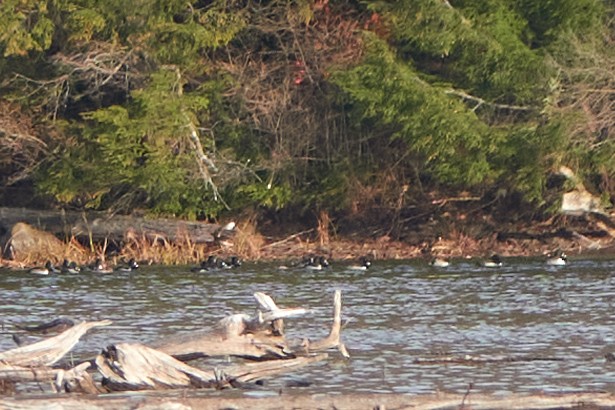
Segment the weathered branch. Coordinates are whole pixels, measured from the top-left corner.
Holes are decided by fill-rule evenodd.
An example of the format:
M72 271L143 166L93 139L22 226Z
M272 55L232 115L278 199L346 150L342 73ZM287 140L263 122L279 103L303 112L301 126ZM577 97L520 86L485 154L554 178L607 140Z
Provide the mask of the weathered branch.
M58 235L68 237L81 237L88 240L99 241L105 240L122 241L125 237L126 233L130 231L139 236L143 236L149 239L154 239L162 237L174 242L187 239L193 243L211 243L221 236L226 236L231 233L218 224L176 220L162 218L152 219L130 216L117 215L101 212L48 211L0 207L0 224L5 230L10 231L14 225L20 222L24 222L37 228Z
M469 94L463 91L454 89L449 89L445 91L446 94L450 94L458 96L464 99L476 102L478 104L472 109L475 110L482 105L487 105L499 109L509 110L516 111L531 111L535 110L535 107L520 106L516 105L494 103L475 96Z
M104 383L105 387L112 391L162 389L169 389L189 387L202 388L212 387L221 388L231 386L236 382L246 382L281 373L319 361L326 359L326 354L287 360L278 360L204 371L190 366L164 353L142 345L125 343L109 346L95 361L98 369L105 379Z
M332 348L337 348L344 357L348 359L349 354L345 346L341 341L341 291L336 289L334 297L334 309L332 326L329 334L326 338L313 342L305 341L305 348L311 352L326 350Z
M107 320L92 322L83 322L69 329L58 335L33 344L17 348L0 353L0 361L9 364L17 366L49 366L55 363L59 360L76 345L81 337L89 330L95 327L102 326L107 326L113 322Z

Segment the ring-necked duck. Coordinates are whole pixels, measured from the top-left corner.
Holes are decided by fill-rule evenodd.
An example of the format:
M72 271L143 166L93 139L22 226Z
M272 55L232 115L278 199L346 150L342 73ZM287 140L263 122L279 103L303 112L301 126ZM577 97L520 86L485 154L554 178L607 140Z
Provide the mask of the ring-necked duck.
M352 265L348 267L348 269L353 270L366 270L371 266L371 262L367 257L363 256L359 258L359 264L357 265Z
M192 271L190 272L203 273L204 273L210 270L212 268L208 265L208 261L201 261L200 265L196 267L192 267L190 270Z
M116 266L116 271L126 272L130 272L135 270L139 268L139 266L137 262L136 262L134 258L132 258L128 261L127 265L121 265L117 267Z
M227 261L219 261L219 266L222 268L227 268L225 269L240 267L241 265L241 260L236 256L231 256L231 258Z
M549 256L547 260L546 259L546 264L552 266L563 266L567 264L567 255L563 252L558 252L560 253L556 256Z
M310 270L321 270L330 266L330 264L326 258L327 257L321 256L309 256L311 257L304 258L304 262L303 267Z
M485 267L499 267L503 266L503 262L499 255L498 254L494 254L488 259L483 261L482 265Z
M430 265L434 266L435 267L446 267L450 266L450 262L449 261L439 257L436 257L430 261Z
M103 262L101 258L97 258L93 264L87 266L88 270L94 273L103 274L112 273L113 271L111 268L107 267L107 266L105 262Z
M58 271L53 265L51 261L47 261L44 266L45 267L35 267L29 270L29 273L41 275L48 275L52 273L58 273Z
M76 274L80 273L81 270L79 266L77 266L76 262L72 261L70 262L66 259L65 258L61 267L61 272L64 273L72 274Z

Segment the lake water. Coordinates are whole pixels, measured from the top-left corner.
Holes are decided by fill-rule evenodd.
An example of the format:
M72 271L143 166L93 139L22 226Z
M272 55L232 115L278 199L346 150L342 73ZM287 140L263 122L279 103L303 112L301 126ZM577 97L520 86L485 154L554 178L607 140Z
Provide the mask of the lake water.
M457 261L449 268L433 268L421 261L376 261L368 272L351 272L339 263L324 271L279 270L275 264L245 264L239 269L202 274L191 273L188 267L142 267L134 273L63 275L43 277L15 271L0 271L0 351L15 347L10 336L16 331L12 324L37 324L64 316L77 321L111 319L114 325L93 330L84 336L72 353L73 359L93 356L110 343L129 342L149 343L166 336L210 327L226 315L233 313L254 313L256 304L251 294L256 291L268 293L281 307L310 307L314 312L306 317L289 320L285 324L288 337L316 339L328 335L334 289L342 289L344 327L342 336L351 356L348 361L332 350L329 360L268 381L263 390L239 392L248 395L266 395L282 388L298 392L374 392L431 393L439 391L465 393L471 383L473 392L505 393L538 392L615 391L615 362L606 362L604 354L615 350L615 279L615 259L578 259L563 267L547 267L538 259L511 259L502 268L482 268L470 261ZM445 357L463 358L467 355L482 358L505 356L513 358L543 358L556 360L498 362L477 364L420 362ZM295 381L310 382L308 387L284 387Z

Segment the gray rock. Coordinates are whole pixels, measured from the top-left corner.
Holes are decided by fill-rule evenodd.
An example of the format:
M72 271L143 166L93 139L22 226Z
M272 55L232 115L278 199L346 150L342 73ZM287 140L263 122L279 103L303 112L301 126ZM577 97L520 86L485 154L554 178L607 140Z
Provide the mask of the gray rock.
M67 245L60 240L51 233L39 230L25 223L16 223L12 228L9 236L4 242L5 255L10 258L16 260L23 260L34 261L32 260L60 259L65 252Z

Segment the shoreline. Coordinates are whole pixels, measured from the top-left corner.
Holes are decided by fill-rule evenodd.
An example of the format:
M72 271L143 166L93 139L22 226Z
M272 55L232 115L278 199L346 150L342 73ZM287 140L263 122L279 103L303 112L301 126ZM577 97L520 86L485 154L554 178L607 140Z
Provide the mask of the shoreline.
M20 409L47 407L73 409L98 409L96 410L145 408L212 409L241 409L256 408L264 410L293 409L338 409L342 410L407 408L427 410L488 409L522 409L526 410L551 409L611 409L615 407L615 395L605 391L590 392L556 393L498 394L469 392L465 394L442 393L418 394L384 393L361 393L336 395L289 393L280 391L279 395L263 397L240 397L212 391L213 397L184 395L180 397L172 390L167 396L163 391L155 392L131 392L133 394L81 395L33 397L24 396L0 397L0 407Z
M195 244L190 242L152 241L134 235L127 236L121 247L110 250L108 243L87 246L74 238L62 243L59 251L38 253L35 258L30 254L14 259L0 259L0 267L11 269L26 269L43 264L48 260L59 265L65 258L82 266L92 263L96 258L100 258L111 266L133 258L143 265L196 265L211 255L226 259L234 255L245 261L256 262L300 260L307 255L322 255L331 261L357 260L363 256L376 260L422 259L428 261L435 257L451 259L484 259L496 254L503 258L514 257L543 257L561 250L572 258L589 255L602 256L615 255L615 238L612 232L582 219L560 219L555 223L543 223L508 225L495 231L490 225L477 222L460 221L447 225L447 234L441 236L434 233L442 230L431 227L421 226L406 234L402 240L387 234L377 236L365 229L361 232L352 232L345 234L335 234L315 228L299 230L292 232L279 230L267 232L267 226L260 229L250 220L239 222L232 237L210 244Z

